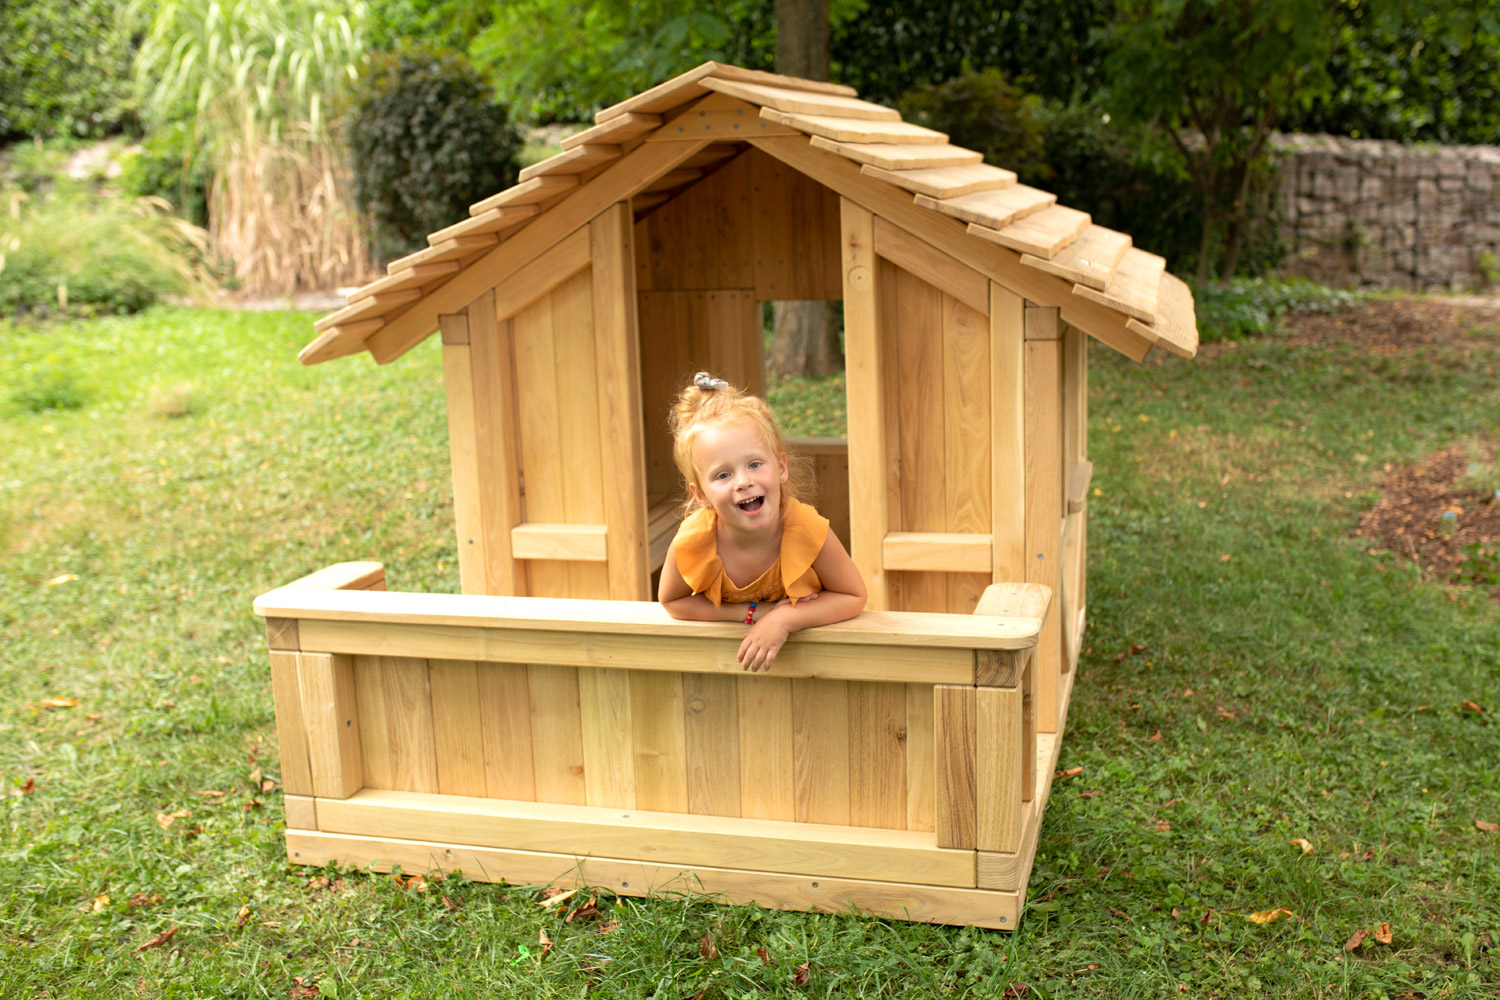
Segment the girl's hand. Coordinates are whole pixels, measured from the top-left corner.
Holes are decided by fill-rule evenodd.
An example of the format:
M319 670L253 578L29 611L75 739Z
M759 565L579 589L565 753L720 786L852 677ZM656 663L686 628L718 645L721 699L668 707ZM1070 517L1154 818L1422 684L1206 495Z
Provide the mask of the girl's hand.
M737 653L737 661L741 663L742 669L751 671L770 670L777 654L787 640L790 631L779 622L778 616L769 614L764 618L756 621L749 629Z

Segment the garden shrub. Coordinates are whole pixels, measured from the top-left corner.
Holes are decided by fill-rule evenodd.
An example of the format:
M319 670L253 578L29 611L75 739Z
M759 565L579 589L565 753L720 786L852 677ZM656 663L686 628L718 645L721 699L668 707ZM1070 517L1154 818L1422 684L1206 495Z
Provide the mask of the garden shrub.
M0 143L30 136L101 137L133 125L136 116L129 83L133 50L133 27L121 4L105 0L5 0L5 54L0 59Z
M376 56L354 99L354 109L348 125L355 175L357 205L373 220L375 258L385 261L423 247L427 234L467 217L468 206L515 183L522 140L510 123L506 109L492 102L490 89L462 57L420 49L411 49Z
M121 314L137 312L167 296L200 294L209 284L203 260L204 240L202 231L171 215L167 204L158 199L109 197L60 179L49 195L31 196L14 189L0 193L0 316L36 316Z
M899 100L905 120L949 134L952 144L983 153L986 161L1015 171L1025 183L1045 183L1053 176L1044 159L1043 127L1039 115L1041 100L1010 83L994 69L960 76L941 84L917 87Z
M200 227L208 224L208 191L210 180L206 166L191 147L192 125L183 119L152 131L145 136L138 151L126 158L119 182L124 194L139 197L158 197L169 203L177 214Z
M1241 340L1273 333L1282 317L1293 314L1330 313L1355 304L1359 297L1352 292L1329 288L1301 278L1235 278L1222 285L1212 284L1194 289L1196 317L1201 341Z

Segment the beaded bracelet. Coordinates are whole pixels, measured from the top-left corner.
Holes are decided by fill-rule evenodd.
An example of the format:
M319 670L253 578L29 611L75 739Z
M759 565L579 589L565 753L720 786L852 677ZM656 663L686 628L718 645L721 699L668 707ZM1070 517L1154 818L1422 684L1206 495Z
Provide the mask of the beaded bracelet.
M748 609L747 614L743 622L748 625L753 624L754 615L757 605L754 601L748 603Z

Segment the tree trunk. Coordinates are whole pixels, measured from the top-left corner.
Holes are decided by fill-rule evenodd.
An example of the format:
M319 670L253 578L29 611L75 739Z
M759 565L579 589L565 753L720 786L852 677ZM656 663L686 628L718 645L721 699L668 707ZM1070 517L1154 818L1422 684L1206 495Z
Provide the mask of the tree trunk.
M768 367L769 373L825 375L843 369L843 358L839 339L840 326L835 308L831 302L775 302L772 351ZM829 73L829 35L828 0L776 0L775 9L777 32L775 66L777 73L809 79L827 81Z
M840 341L841 327L834 303L816 301L773 302L773 336L771 356L767 366L770 373L778 375L826 375L844 369L844 359Z

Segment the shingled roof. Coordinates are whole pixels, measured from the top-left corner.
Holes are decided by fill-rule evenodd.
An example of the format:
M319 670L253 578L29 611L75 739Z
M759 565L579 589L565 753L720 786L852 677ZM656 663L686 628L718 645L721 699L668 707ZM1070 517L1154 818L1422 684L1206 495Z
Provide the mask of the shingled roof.
M947 135L903 121L896 110L861 100L852 88L709 62L597 114L595 126L563 140L561 153L521 171L517 185L470 206L470 218L429 235L427 248L389 264L389 275L351 293L347 306L316 321L317 336L298 356L308 365L366 350L380 363L391 361L436 330L438 315L460 310L497 279L546 261L536 259L610 204L630 197L638 214L672 198L751 142L838 192L900 222L1032 301L1059 308L1063 319L1137 360L1155 344L1184 358L1195 355L1198 339L1192 295L1186 284L1166 271L1164 258L1134 247L1129 236L1094 224L1087 213L1056 204L1056 196L1020 183L1012 171L984 162L981 154L949 144ZM680 144L652 140L697 140L700 145L687 159L651 155L653 150Z

